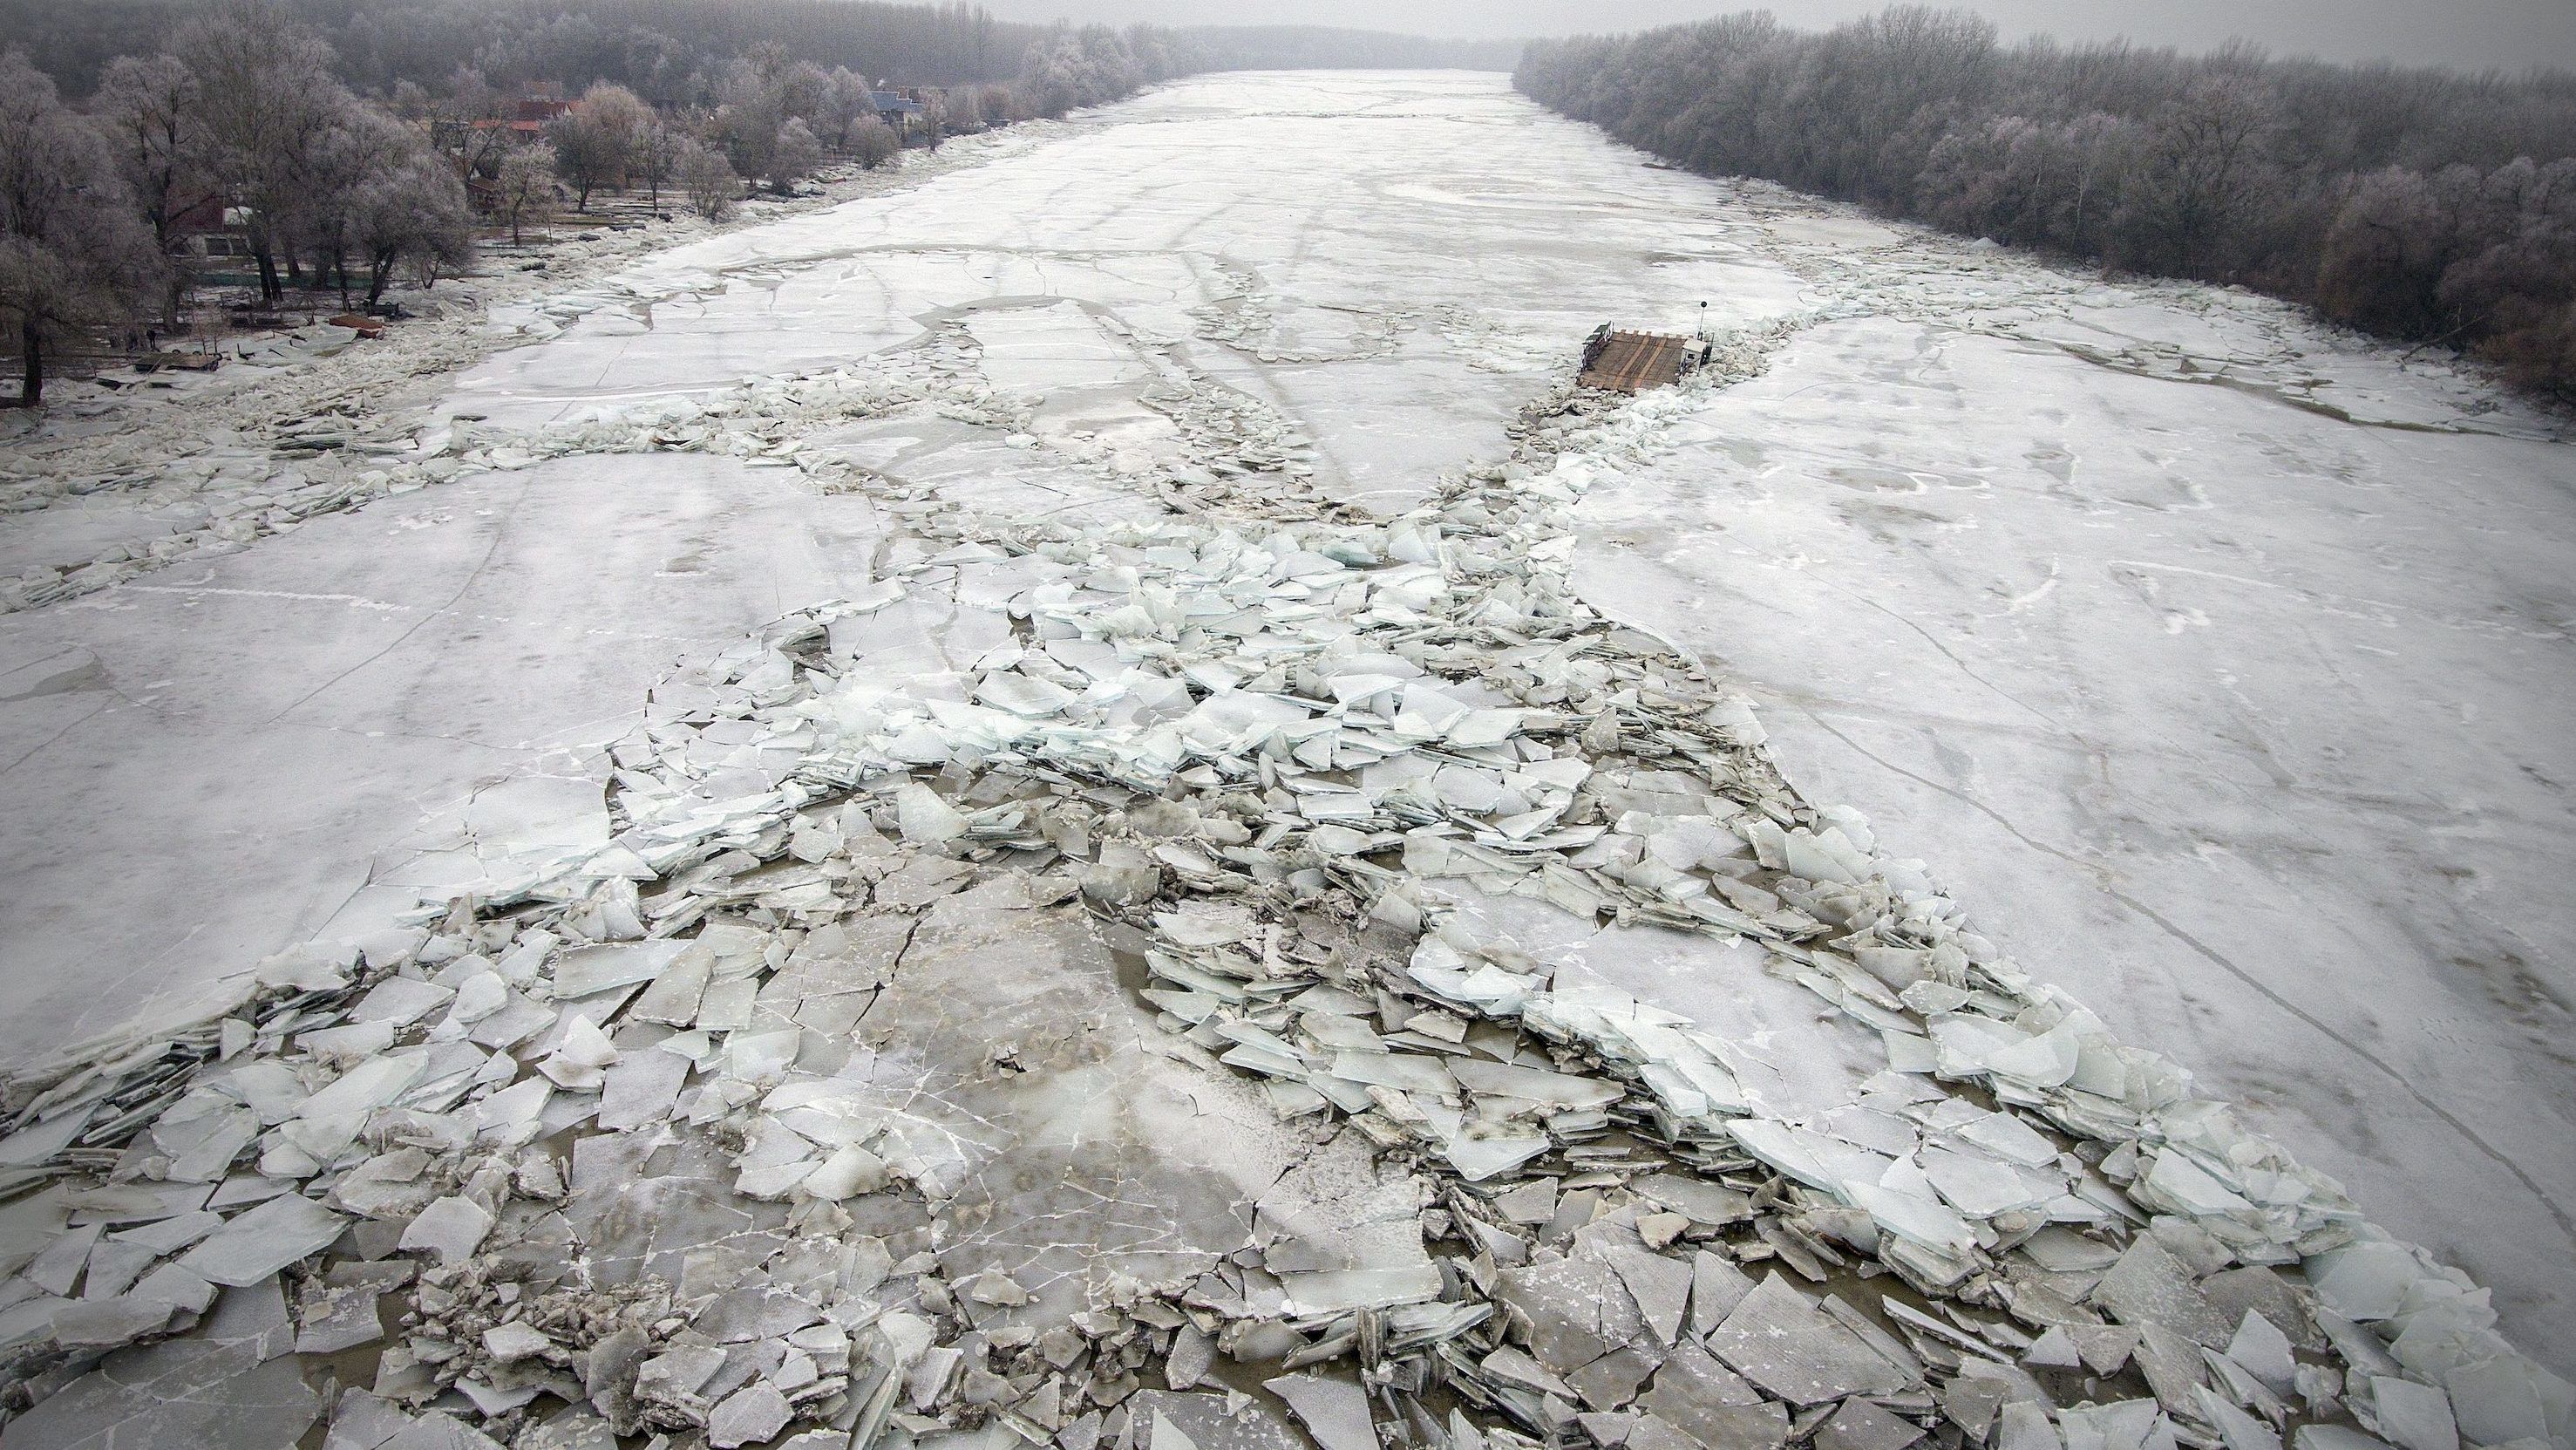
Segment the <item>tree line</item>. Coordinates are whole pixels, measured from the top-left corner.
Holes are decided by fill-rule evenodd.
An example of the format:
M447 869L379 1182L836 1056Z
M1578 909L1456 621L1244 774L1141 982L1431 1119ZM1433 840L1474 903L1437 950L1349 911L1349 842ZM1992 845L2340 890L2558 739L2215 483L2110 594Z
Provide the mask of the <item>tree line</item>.
M979 9L767 0L597 0L516 34L467 28L475 42L393 47L385 36L422 16L481 22L540 13L516 0L426 0L409 7L358 7L349 0L192 0L156 10L177 23L118 32L167 36L155 54L104 54L82 6L39 5L52 24L24 32L61 72L82 78L78 104L16 43L0 56L0 340L18 354L21 405L38 405L50 361L141 328L175 325L194 279L185 233L218 224L246 247L263 302L278 303L290 288L337 288L343 305L375 305L398 275L427 286L473 262L477 202L514 240L565 197L584 211L600 189L642 189L657 210L667 189L712 220L755 185L787 193L835 155L875 167L905 141L882 117L875 80L833 57L870 60L877 79L990 74L1003 79L913 88L904 125L923 141L1106 102L1199 65L1195 51L1165 31L1000 26ZM600 27L624 13L708 22L643 47L564 47L565 25ZM533 68L563 66L545 80L587 82L578 102L525 136L519 101ZM154 5L101 0L98 9L134 19ZM614 69L647 52L658 59L641 69ZM838 37L792 50L786 39ZM847 29L808 28L837 15Z
M1309 26L1245 26L1241 27L1189 27L1178 32L1180 41L1198 58L1200 70L1381 69L1449 69L1511 71L1522 53L1523 41L1470 40Z
M1796 32L1760 11L1625 36L1532 42L1514 83L1539 102L1697 172L1765 178L1970 235L2091 259L2121 270L2247 285L2381 336L2474 350L2520 384L2576 402L2576 76L2540 70L2521 77L2274 58L2240 43L2200 57L2115 43L2068 46L2041 39L2004 47L1991 23L1969 13L1904 6L1823 32Z
M388 96L399 82L435 85L460 69L472 69L499 86L544 79L579 89L600 80L623 85L658 107L705 104L726 61L772 45L827 69L841 67L922 86L1007 81L1015 77L1029 48L1050 39L1052 27L1001 22L979 6L884 3L880 0L340 0L278 0L278 13L331 45L339 78L362 92ZM0 29L70 93L83 95L111 58L131 48L133 37L174 32L200 7L198 0L0 0Z

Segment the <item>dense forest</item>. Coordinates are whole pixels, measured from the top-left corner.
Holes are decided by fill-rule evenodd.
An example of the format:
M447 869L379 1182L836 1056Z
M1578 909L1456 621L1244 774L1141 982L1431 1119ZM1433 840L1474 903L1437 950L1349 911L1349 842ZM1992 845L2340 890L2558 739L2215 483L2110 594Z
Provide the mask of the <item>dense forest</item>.
M279 11L332 47L338 78L361 93L389 96L402 81L434 88L466 69L501 87L534 80L558 81L575 91L600 81L623 86L655 106L704 103L724 62L771 46L828 70L837 67L909 87L1006 82L1021 76L1031 49L1051 42L1065 27L1005 22L970 4L909 5L866 0L308 0L282 0ZM1200 27L1178 31L1133 25L1118 37L1141 68L1158 76L1221 69L1361 67L1510 69L1519 55L1519 42L1470 42L1311 27ZM135 36L173 34L209 0L0 0L0 33L73 97L88 94L112 57L135 48Z
M977 6L876 3L872 0L588 0L280 0L279 13L331 46L340 79L363 93L385 94L400 80L433 86L465 67L500 85L550 79L577 90L597 80L622 85L655 104L686 104L693 81L721 62L770 44L828 69L837 65L906 84L937 85L1009 80L1049 28L1000 22ZM204 0L0 0L0 30L69 95L86 95L109 58L135 48L135 37L172 34L207 6Z
M881 165L907 146L1113 100L1200 64L1168 30L1000 26L981 10L772 0L598 0L588 12L544 11L518 0L433 0L356 9L346 0L105 0L93 11L53 3L39 10L61 24L24 28L0 54L0 326L19 367L18 405L39 404L50 357L137 350L161 329L194 325L190 294L217 255L202 245L211 232L251 261L262 307L295 293L336 292L339 306L376 306L398 276L426 287L472 263L479 228L503 229L514 244L562 203L586 211L599 191L631 191L659 211L666 196L714 219L755 188L791 194L826 164Z
M1999 43L1993 25L1967 12L1901 7L1821 33L1793 31L1760 12L1625 36L1532 43L1515 80L1535 100L1694 171L1765 178L1968 234L2090 259L2124 270L2239 284L2312 305L2325 317L2388 337L2469 348L2531 387L2576 402L2576 76L2542 71L2521 78L2275 59L2240 45L2201 57L2117 44Z

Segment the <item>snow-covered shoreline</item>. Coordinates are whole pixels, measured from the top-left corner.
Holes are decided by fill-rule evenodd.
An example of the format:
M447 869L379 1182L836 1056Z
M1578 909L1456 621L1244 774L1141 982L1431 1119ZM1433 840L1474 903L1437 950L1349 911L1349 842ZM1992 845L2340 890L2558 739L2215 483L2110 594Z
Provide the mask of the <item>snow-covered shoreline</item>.
M446 391L450 377L504 349L542 340L572 316L558 301L661 253L864 198L901 193L954 171L1021 154L1063 133L1062 123L1032 122L901 155L899 164L868 172L846 166L797 198L755 198L712 224L671 199L664 208L673 219L617 231L570 211L556 219L551 242L497 249L478 272L417 292L396 288L387 298L421 310L372 341L324 321L285 332L226 338L226 364L212 373L163 372L148 378L119 369L120 387L64 380L41 415L8 419L14 430L0 448L0 613L75 598L187 558L237 547L315 517L453 478L455 471L422 446L423 412Z

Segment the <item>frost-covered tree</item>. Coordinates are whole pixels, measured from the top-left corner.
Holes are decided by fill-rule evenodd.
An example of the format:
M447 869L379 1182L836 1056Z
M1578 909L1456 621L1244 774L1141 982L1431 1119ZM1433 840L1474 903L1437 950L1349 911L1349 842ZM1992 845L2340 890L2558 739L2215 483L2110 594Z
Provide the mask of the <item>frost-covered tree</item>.
M638 137L633 156L632 177L646 182L650 204L658 211L660 186L675 176L682 144L687 140L686 133L669 121L656 116L650 119Z
M474 253L471 214L462 184L451 167L426 147L414 143L365 178L347 205L348 236L367 268L365 300L371 307L380 300L398 268L406 268L426 286L471 264Z
M0 55L0 318L19 354L19 406L40 406L49 357L80 344L91 331L127 321L149 306L158 286L161 258L101 136L62 104L55 87L14 49Z
M173 56L118 56L106 66L88 106L90 117L110 146L120 175L162 248L171 244L174 218L212 196L203 176L198 87L187 67Z
M317 283L336 283L344 308L351 303L351 285L347 262L353 244L354 217L363 196L383 178L399 170L406 156L420 146L416 132L391 116L352 97L344 96L315 151L308 175L311 190L298 212L297 231L301 246L312 259Z
M873 90L866 78L842 66L831 71L820 114L811 118L817 135L833 150L843 152L851 150L851 132L861 121L875 118Z
M502 94L488 84L480 70L462 66L449 77L441 93L431 100L431 133L437 146L453 158L462 175L491 178L507 149L516 143L513 133L503 124L510 108Z
M737 176L764 177L772 172L772 155L780 129L787 118L783 93L751 60L739 60L729 67L718 85L718 105L709 127L709 139L722 146Z
M280 261L294 274L298 247L320 193L316 180L333 133L355 102L331 74L332 52L316 35L293 23L268 0L217 0L174 36L172 52L196 78L207 165L214 182L232 202L246 209L246 232L260 276L263 296L272 302L283 295Z
M555 184L556 159L551 145L539 142L512 149L500 162L494 185L494 209L506 218L513 245L521 244L524 225L543 222L550 214L556 197Z
M586 211L589 194L598 187L625 183L636 160L636 150L653 121L651 110L627 88L602 81L591 86L575 108L547 126L547 139L554 146L559 174L575 191L576 211Z
M874 169L900 153L901 143L894 130L872 112L852 128L848 149L864 169Z
M812 175L820 164L823 152L820 142L803 118L791 117L782 125L770 152L768 182L772 190L782 195L792 192L797 183Z
M2265 168L2262 144L2272 113L2256 83L2241 76L2202 76L2156 116L2125 189L2127 201L2115 223L2118 246L2129 264L2191 276L2224 275L2249 201Z
M2272 59L2242 44L2199 57L2123 44L1997 46L1991 26L1969 14L1902 7L1822 32L1797 32L1760 13L1618 37L1537 42L1527 48L1515 84L1542 102L1673 160L1714 173L1758 176L1982 236L2099 259L2115 267L2241 283L2315 305L2326 316L2398 337L2473 348L2537 388L2576 393L2576 234L2555 169L2576 178L2576 76L2536 71L2519 78ZM1060 38L1032 76L1074 74Z
M697 214L710 221L720 220L729 213L741 193L741 180L721 150L694 139L681 143L676 160L676 176Z

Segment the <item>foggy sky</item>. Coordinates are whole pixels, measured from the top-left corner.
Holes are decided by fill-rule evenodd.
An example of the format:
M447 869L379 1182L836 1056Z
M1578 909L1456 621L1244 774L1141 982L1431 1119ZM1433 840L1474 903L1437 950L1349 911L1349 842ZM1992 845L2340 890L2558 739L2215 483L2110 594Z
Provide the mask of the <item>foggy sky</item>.
M2139 43L2206 50L2238 35L2263 44L2276 54L2516 70L2539 64L2576 70L2576 0L1946 0L1993 18L2008 41L2041 32L2072 41L2126 36ZM1510 37L1637 29L1761 6L1796 27L1817 28L1883 8L1886 0L1533 0L1139 0L983 0L998 15L1013 19L1141 20L1174 25L1308 23L1448 36Z

